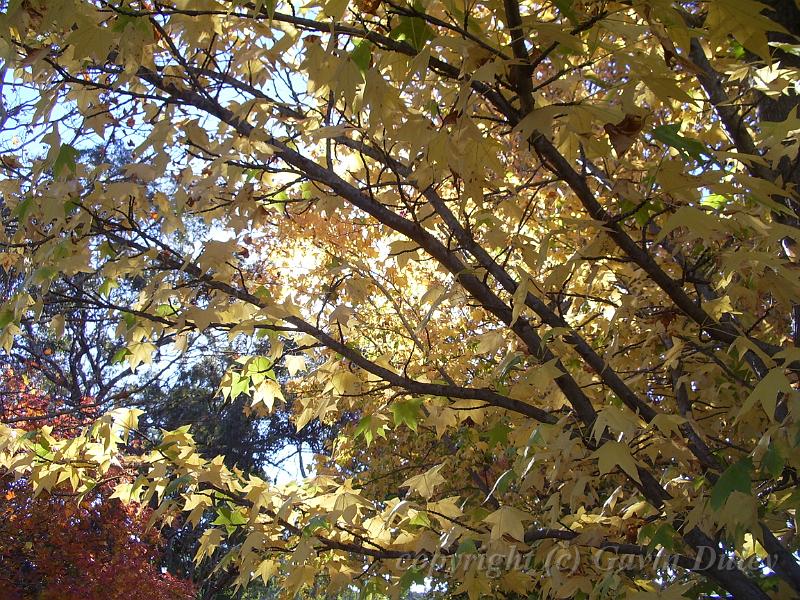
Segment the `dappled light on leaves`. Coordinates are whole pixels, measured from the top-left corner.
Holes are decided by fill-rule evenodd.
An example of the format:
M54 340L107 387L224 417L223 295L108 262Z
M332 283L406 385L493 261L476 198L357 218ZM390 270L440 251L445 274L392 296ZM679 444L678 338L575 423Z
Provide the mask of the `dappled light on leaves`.
M790 0L632 1L317 1L303 5L281 1L117 2L11 2L0 22L0 53L9 83L3 90L2 253L4 300L0 314L0 344L10 356L39 338L73 339L76 317L94 316L84 331L103 334L107 371L88 358L73 367L145 383L100 406L111 410L68 436L27 435L10 423L0 430L0 465L41 494L68 480L77 494L123 467L136 477L116 484L114 498L153 509L152 522L167 527L181 519L197 528L194 561L225 573L232 586L271 585L287 598L326 592L398 597L416 584L454 596L535 597L791 598L800 593L796 513L800 402L800 273L795 252L800 214L797 131L800 9ZM298 444L296 476L271 477L264 458L232 461L195 438L211 424L148 419L147 390L204 356L226 357L215 396L226 410L239 402L244 414ZM508 555L511 547L529 556L525 567L491 571L476 560ZM637 567L610 569L597 552L642 559ZM667 567L653 559L658 551L673 559Z

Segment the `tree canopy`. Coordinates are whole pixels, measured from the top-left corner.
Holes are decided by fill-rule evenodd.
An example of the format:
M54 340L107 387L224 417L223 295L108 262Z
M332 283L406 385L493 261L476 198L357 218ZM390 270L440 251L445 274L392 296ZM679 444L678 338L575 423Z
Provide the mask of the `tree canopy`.
M797 468L800 464L800 278L798 263L800 7L792 0L541 0L334 0L291 3L280 0L22 0L8 2L0 21L2 84L2 265L5 273L0 342L9 354L51 343L54 352L81 349L80 336L104 339L59 368L73 374L75 400L139 376L140 386L105 394L99 419L64 438L0 424L0 465L42 493L66 485L84 498L118 468L130 473L112 496L153 510L153 523L194 525L200 534L196 559L229 574L233 586L272 582L288 597L336 592L398 597L416 583L449 596L529 598L793 598L800 595ZM314 461L289 481L272 481L252 463L227 460L193 432L234 422L193 424L192 393L169 395L171 418L147 418L147 396L178 364L197 365L226 343L219 398L265 418L283 411L283 437L317 429ZM497 556L527 555L524 567L486 569ZM259 430L252 428L234 440L245 450ZM619 569L621 556L642 560Z
M160 541L156 531L148 527L148 512L111 498L115 483L125 472L116 467L106 480L81 496L79 503L69 490L48 491L31 489L30 482L23 478L15 480L12 473L4 472L0 483L0 595L6 600L91 600L103 598L111 600L189 600L195 596L192 584L159 570ZM49 418L52 402L34 391L25 378L7 371L2 374L4 401L13 393L15 402L3 402L2 422L13 422L27 430L45 424L50 435L60 439L81 426L81 419L69 411Z

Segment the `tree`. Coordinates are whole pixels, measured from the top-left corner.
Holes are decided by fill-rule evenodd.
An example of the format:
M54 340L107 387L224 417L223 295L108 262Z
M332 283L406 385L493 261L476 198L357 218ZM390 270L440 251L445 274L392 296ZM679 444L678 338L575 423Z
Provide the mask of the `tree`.
M265 418L248 409L252 397L242 394L232 401L225 401L218 392L223 373L232 362L223 355L199 360L190 368L179 372L172 385L150 385L135 402L147 408L145 429L151 439L158 439L158 430L170 430L189 422L199 452L206 456L224 456L225 464L248 474L286 478L286 473L303 469L303 453L323 452L325 443L332 438L331 427L316 422L297 432L291 420L292 397L287 395L287 407L278 407ZM204 526L215 520L216 515L205 515L205 521L196 527L179 519L161 531L168 542L162 563L171 574L190 575L192 580L198 582L203 598L221 599L228 591L225 586L236 577L236 573L217 568L213 562L196 566L193 562ZM260 598L264 590L251 585L254 599ZM277 369L279 378L284 375L282 367Z
M291 392L296 427L339 422L340 432L301 483L275 484L200 454L188 428L166 431L142 454L117 457L138 429L139 410L118 410L101 417L95 426L38 454L33 440L3 429L3 464L48 488L43 472L90 481L105 474L115 456L141 475L115 492L127 501L158 504L157 516L184 518L203 529L198 557L231 569L237 585L275 578L290 596L316 587L387 594L423 580L450 595L687 597L790 598L800 593L796 532L800 294L797 263L798 194L797 91L800 9L790 0L461 2L324 1L300 6L280 1L126 1L10 2L2 22L4 82L4 268L23 281L4 305L2 342L8 351L24 333L19 324L46 314L63 279L83 272L103 282L70 300L120 319L113 334L131 371L145 370L157 352L179 353L211 336L270 341L266 349L240 355L220 381L223 399L250 398L251 409L268 413ZM79 158L81 148L123 139L133 154L122 179ZM509 546L529 554L529 568L493 573L477 560L509 555ZM638 568L616 570L597 558L599 551L644 559ZM141 285L135 303L121 302L117 285L137 276ZM575 569L553 569L561 551L576 553ZM281 387L274 366L284 362L291 380ZM669 554L668 566L651 559L657 549Z
M14 481L7 472L0 482L0 595L10 600L33 598L66 600L77 599L142 598L164 600L189 599L195 597L192 583L162 573L158 564L160 553L158 531L147 528L148 513L111 498L114 489L113 482L125 476L118 468L116 475L94 487L77 500L69 487L63 485L37 496L32 493L30 482L24 479ZM22 423L34 433L32 422L49 427L49 432L36 439L42 448L51 440L73 433L82 423L68 412L52 418L51 402L25 382L24 378L7 371L3 376L4 399L2 421ZM13 402L5 402L12 393L16 396Z
M217 393L223 373L231 366L233 358L249 346L208 335L192 344L191 352L159 356L158 367L138 376L125 363L126 345L112 335L121 318L84 302L85 294L103 286L103 280L91 274L79 273L62 277L48 289L45 312L35 318L24 319L20 324L23 330L11 352L1 358L11 372L21 373L29 388L41 390L35 395L20 392L17 386L6 386L0 405L0 421L29 429L36 424L52 426L63 436L68 425L75 430L88 423L87 418L115 407L132 406L147 409L146 433L158 438L158 429L172 429L189 422L199 450L209 456L223 455L226 464L250 473L279 475L302 460L303 452L321 451L330 436L331 427L316 423L298 432L290 421L292 398L289 394L285 404L267 416L245 409L252 398L243 394L233 401L224 400ZM199 531L178 521L162 531L161 544L166 546L158 561L173 575L195 581L205 598L214 595L209 590L223 589L231 574L207 564L195 569L192 559L197 549ZM91 167L106 163L111 179L125 180L124 166L131 161L131 151L118 141L81 151L78 159ZM146 271L116 280L115 301L126 306L135 303L150 273ZM25 282L19 273L6 273L2 297L7 298ZM208 228L201 223L190 222L183 235L196 235ZM269 341L257 340L250 349L254 352L266 353ZM280 363L275 369L281 381L285 380L286 368ZM46 527L59 520L47 519ZM58 327L46 327L54 319ZM84 543L75 547L92 547Z

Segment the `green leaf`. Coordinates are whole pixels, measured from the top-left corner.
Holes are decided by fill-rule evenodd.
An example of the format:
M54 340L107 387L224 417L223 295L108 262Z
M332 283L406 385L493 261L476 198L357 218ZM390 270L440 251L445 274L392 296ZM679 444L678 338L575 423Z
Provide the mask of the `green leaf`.
M112 290L119 287L115 279L107 278L103 282L98 288L98 292L101 296L108 297ZM163 314L158 316L164 316Z
M354 49L350 54L350 58L357 66L362 73L365 73L369 67L372 54L372 43L365 39L362 39L356 44Z
M476 554L478 550L475 541L472 539L467 539L461 541L456 551L456 556L459 556L463 554Z
M361 435L363 435L368 447L375 438L376 435L386 439L386 423L372 417L372 415L367 415L360 420L354 432L354 439Z
M241 393L249 393L251 385L251 381L249 376L243 376L236 372L232 372L231 376L230 397L231 401L235 400Z
M795 488L789 497L782 502L782 508L789 508L800 509L800 488Z
M516 480L517 476L513 469L508 469L497 479L493 487L487 496L486 501L488 501L492 496L504 494L508 490L512 483Z
M75 214L78 210L80 206L79 202L73 199L69 198L64 203L63 207L65 216L69 216Z
M413 584L423 585L425 581L424 569L420 567L409 567L400 578L399 584L400 592L400 597L403 597Z
M128 354L131 352L126 348L121 348L114 354L111 360L111 364L117 364L123 362Z
M14 311L9 309L4 310L0 311L0 329L4 328L9 324L14 321L15 317Z
M572 7L573 0L553 0L553 4L558 8L559 12L563 15L569 20L572 25L577 26L578 24L578 19L576 14Z
M705 145L696 140L684 137L679 133L680 129L680 124L669 124L656 127L653 131L653 137L657 140L677 150L682 154L693 158L700 162L704 162L704 157L711 158L711 153Z
M250 376L254 374L264 374L271 379L275 379L274 371L272 371L273 362L265 356L256 356L249 362L245 373Z
M155 312L157 316L164 317L173 316L178 314L176 310L172 305L168 304L162 304L157 306Z
M738 491L747 494L751 494L751 472L753 468L752 460L747 457L730 466L722 473L711 492L710 501L711 507L715 510L721 509L725 504L728 498L733 491Z
M508 435L512 429L502 421L497 421L491 429L487 431L487 440L491 446L498 444L503 446L508 444Z
M630 200L622 200L620 203L621 212L626 214L630 213L636 209L633 215L637 223L640 227L645 226L650 220L651 216L656 210L652 202L646 202L637 209L638 204Z
M776 477L780 476L784 469L785 464L785 460L779 448L777 448L773 443L769 445L767 452L764 455L761 462L761 469L765 471L772 477Z
M318 530L323 529L330 529L330 524L325 516L316 515L310 519L308 524L303 528L303 535L308 536L314 535Z
M135 17L130 15L122 14L118 14L116 18L114 23L111 28L113 32L114 31L119 33L123 32L128 25L134 23Z
M50 267L41 267L35 271L33 277L33 281L37 284L41 285L46 283L50 281L54 278L58 271Z
M62 144L53 165L53 176L57 178L66 167L73 175L76 171L76 160L79 155L79 151L69 144Z
M171 494L177 490L182 486L191 482L192 481L192 477L188 475L184 475L172 480L164 490L163 494L166 498Z
M674 550L676 546L675 539L677 534L673 526L668 523L666 523L659 526L651 536L648 545L649 549L653 550L660 546L669 551Z
M724 206L730 202L729 198L723 195L719 194L711 194L706 196L701 199L700 204L704 206L708 206L714 209L719 209Z
M434 38L435 36L434 32L423 19L416 17L402 16L399 25L390 32L390 37L399 41L404 41L411 45L415 50L420 51L424 48L426 42Z
M518 365L524 363L524 355L520 352L515 352L508 355L503 359L498 367L497 379L503 382L509 372Z
M389 407L392 413L395 426L399 426L404 424L414 431L416 431L422 399L414 399L412 400L395 402Z
M30 210L33 206L33 202L31 197L26 197L25 199L18 203L14 210L13 209L12 215L17 216L20 220L24 220L26 216Z
M338 20L342 18L346 10L350 0L328 0L324 5L323 11L325 15L335 20Z
M367 415L360 420L354 432L354 438L358 438L362 434L369 445L372 439L372 433L370 427L372 419L371 415Z
M216 525L235 526L247 524L247 519L243 514L238 511L225 506L221 506L217 508L217 518L211 524Z
M426 512L419 511L415 513L409 520L410 525L428 528L432 527L430 520Z
M745 48L739 42L732 38L729 38L729 51L733 58L737 59L741 59L745 58L746 54Z
M118 14L115 22L111 29L116 32L125 33L125 30L129 27L131 28L131 32L138 30L138 33L144 35L144 39L153 39L153 30L147 18L133 15Z

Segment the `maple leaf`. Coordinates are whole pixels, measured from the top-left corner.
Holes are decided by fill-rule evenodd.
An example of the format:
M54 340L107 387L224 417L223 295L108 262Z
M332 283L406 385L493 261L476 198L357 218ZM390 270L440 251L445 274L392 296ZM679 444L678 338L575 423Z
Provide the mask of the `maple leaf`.
M601 475L609 473L618 467L624 472L638 482L641 483L636 462L632 456L627 445L616 441L607 441L596 451L595 455L598 459L598 464Z
M496 540L502 539L506 535L518 541L524 541L525 535L525 529L524 522L531 519L530 514L512 506L503 506L482 519L492 525L491 534L491 539Z
M618 158L622 157L635 142L638 135L641 131L644 124L644 119L641 115L629 114L616 124L606 123L604 129L608 135L612 145L617 154Z
M0 471L18 520L21 502L77 494L70 510L104 510L123 501L149 508L152 527L194 525L199 570L230 579L237 590L268 581L289 595L351 593L382 598L421 581L447 596L529 594L625 597L635 588L669 596L688 580L681 569L638 570L637 580L610 587L604 566L582 560L579 573L546 573L542 553L610 544L643 559L657 546L694 556L711 546L726 556L751 556L756 538L763 548L758 569L696 569L691 582L712 596L765 599L771 591L800 595L800 570L789 542L797 533L791 476L800 466L796 420L800 294L795 243L798 218L798 29L791 2L711 0L702 3L488 2L325 0L302 7L265 0L238 4L232 12L158 3L35 2L9 2L0 27L7 87L1 117L4 225L0 230L0 344L11 369L0 402ZM531 577L495 576L466 559L491 560L498 548L521 542L535 522ZM91 494L129 465L137 471L113 493ZM213 380L210 389L195 393L197 378ZM49 391L46 398L30 393L31 382ZM57 522L70 520L51 502Z
M410 477L402 483L400 487L408 487L411 491L415 491L426 500L430 499L434 492L436 487L446 482L446 479L439 473L445 465L441 464L431 468L424 473Z

